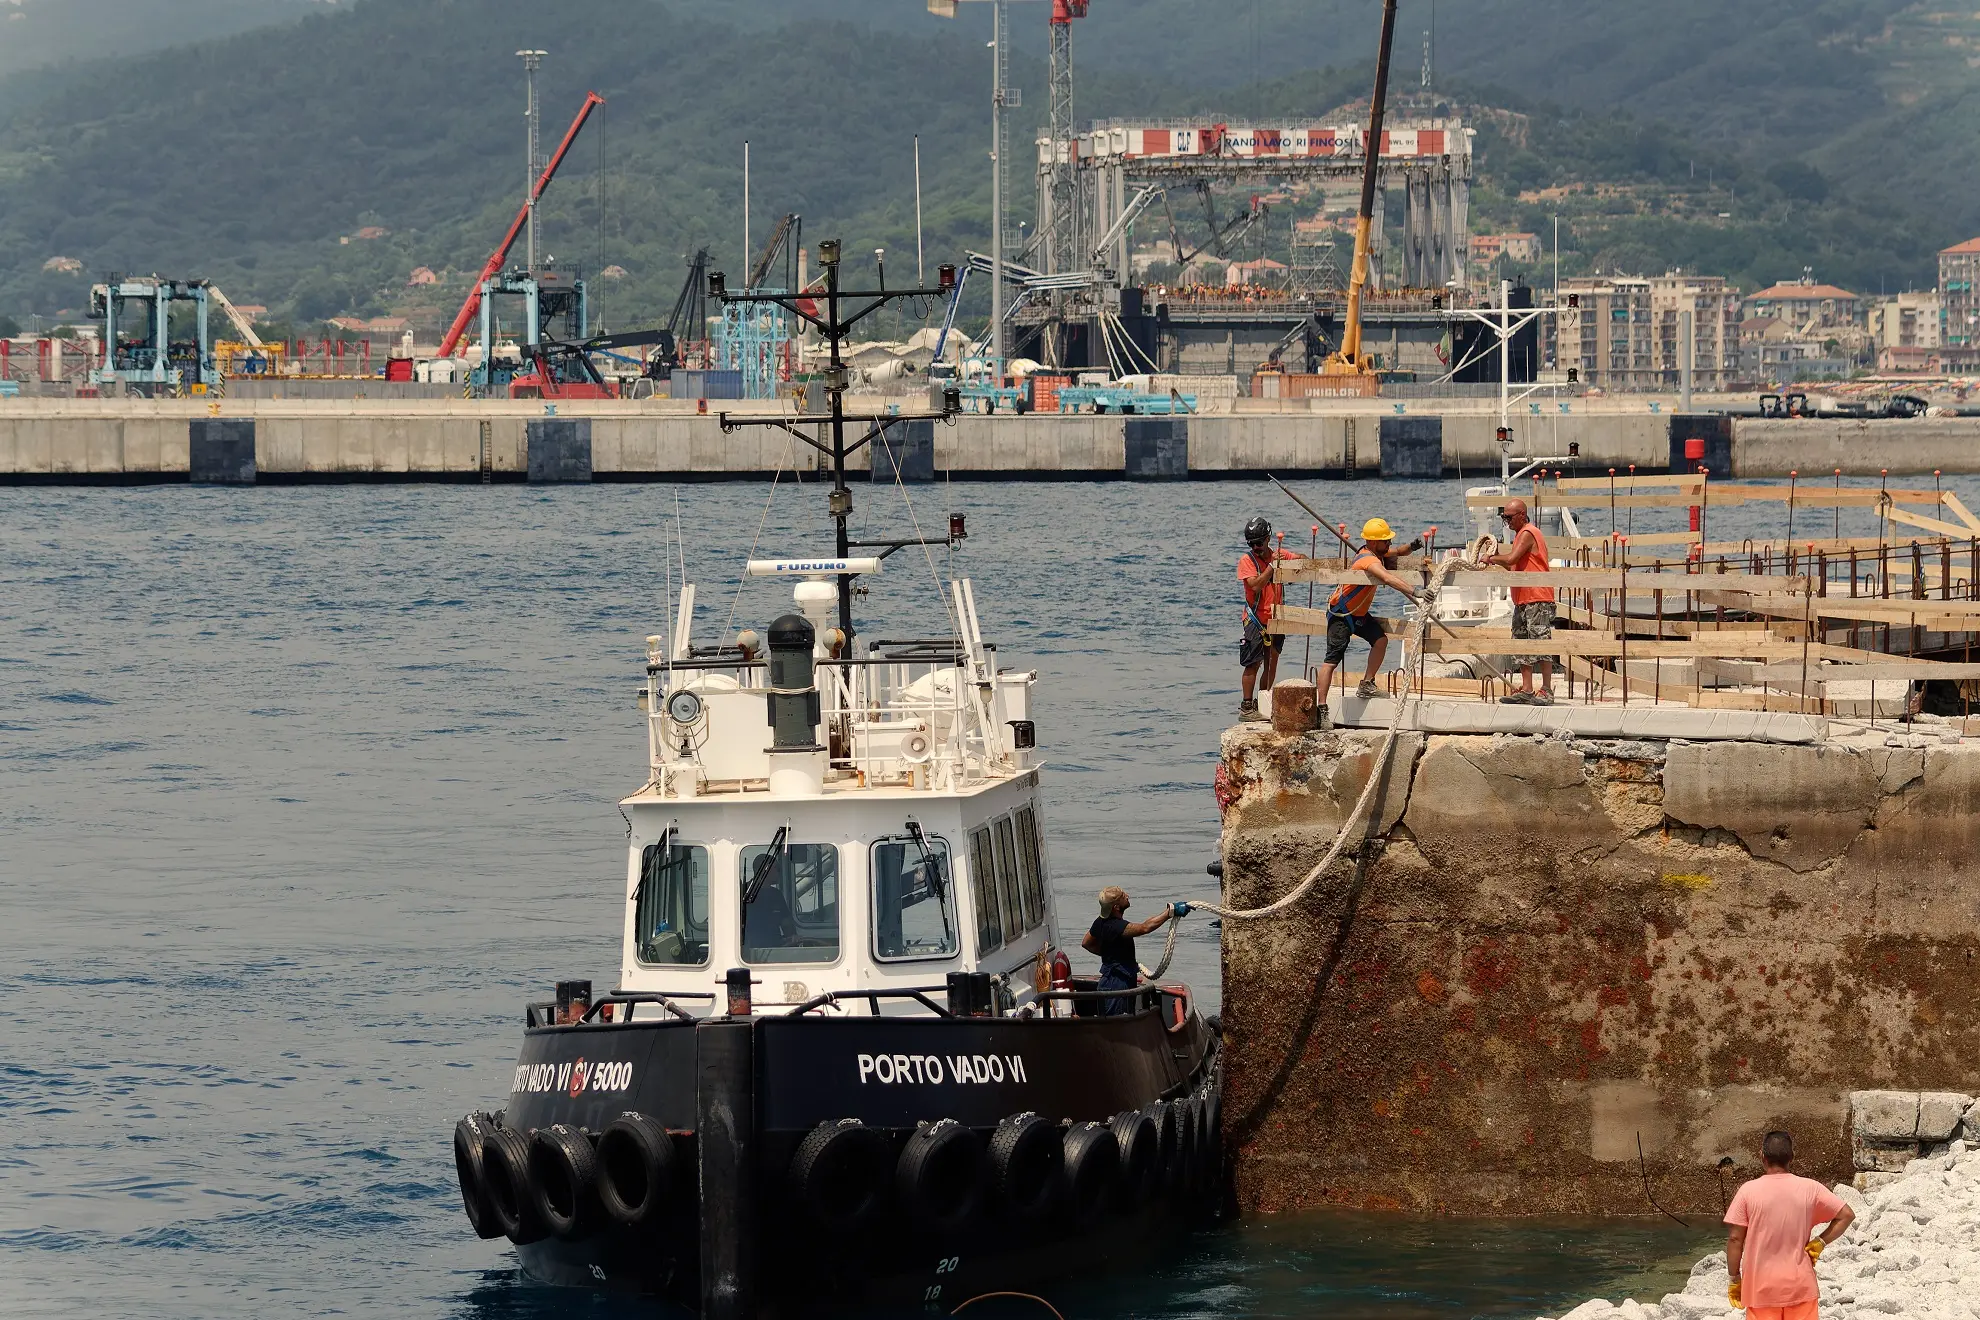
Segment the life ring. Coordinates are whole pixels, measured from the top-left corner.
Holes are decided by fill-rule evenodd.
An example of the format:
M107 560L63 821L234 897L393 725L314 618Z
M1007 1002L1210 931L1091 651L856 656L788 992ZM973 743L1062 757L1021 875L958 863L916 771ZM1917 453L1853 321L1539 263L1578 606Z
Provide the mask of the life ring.
M482 1115L472 1114L459 1119L454 1132L453 1143L454 1157L464 1208L471 1225L481 1239L491 1239L503 1236L504 1231L489 1203L485 1169L485 1154L488 1126Z
M887 1153L886 1137L853 1118L819 1124L802 1141L790 1166L790 1183L795 1197L820 1225L836 1232L855 1233L870 1224L883 1204Z
M553 1235L566 1240L578 1240L590 1235L596 1228L601 1215L598 1197L598 1161L589 1138L577 1128L560 1123L534 1130L530 1139L529 1164L538 1216Z
M911 1222L941 1232L952 1231L969 1223L981 1200L983 1151L978 1135L949 1118L918 1128L907 1140L896 1163L897 1192Z
M1119 1168L1119 1150L1113 1133L1108 1126L1097 1122L1074 1124L1064 1133L1065 1205L1067 1216L1074 1226L1082 1228L1092 1224L1112 1201Z
M540 1240L549 1232L539 1216L530 1176L530 1143L524 1135L509 1127L498 1125L488 1127L484 1144L484 1181L489 1205L502 1232L519 1246Z
M656 1218L671 1196L677 1161L673 1140L658 1122L638 1112L628 1112L611 1122L600 1136L596 1150L598 1169L597 1189L601 1208L612 1221L633 1228Z
M1020 1219L1033 1220L1049 1215L1058 1199L1064 1167L1064 1146L1057 1125L1029 1111L1003 1120L989 1142L989 1159L993 1181L1005 1206Z
M1119 1152L1119 1173L1116 1183L1116 1201L1119 1208L1128 1211L1149 1200L1159 1191L1161 1174L1160 1134L1157 1126L1147 1113L1140 1111L1127 1111L1115 1117L1110 1124Z

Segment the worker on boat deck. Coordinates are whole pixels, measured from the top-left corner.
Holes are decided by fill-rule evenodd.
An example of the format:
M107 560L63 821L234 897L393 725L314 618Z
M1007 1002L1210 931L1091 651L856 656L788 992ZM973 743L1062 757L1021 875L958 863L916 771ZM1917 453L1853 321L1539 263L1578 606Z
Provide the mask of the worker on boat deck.
M1418 588L1389 569L1394 534L1388 523L1379 517L1368 520L1362 529L1363 545L1350 567L1366 576L1366 583L1344 583L1336 587L1328 601L1326 645L1323 662L1316 680L1317 715L1326 716L1325 695L1354 637L1361 637L1370 647L1369 659L1356 693L1365 700L1379 695L1376 678L1386 653L1387 635L1380 620L1368 614L1379 585L1389 586L1414 601L1419 598Z
M1141 922L1131 923L1124 918L1131 899L1119 886L1109 886L1099 893L1100 914L1082 940L1082 947L1100 958L1099 991L1134 989L1140 982L1134 939L1159 929L1170 920L1188 913L1188 904L1178 903L1166 906L1155 916ZM1106 1015L1126 1014L1133 1011L1133 996L1121 996L1104 1001Z
M1735 1307L1745 1307L1751 1320L1817 1320L1819 1291L1814 1267L1824 1248L1839 1238L1855 1219L1853 1210L1820 1182L1790 1173L1793 1149L1790 1133L1772 1130L1762 1141L1763 1175L1741 1185L1723 1217L1728 1229L1729 1302ZM1820 1236L1809 1236L1816 1226L1827 1224Z
M1301 558L1292 552L1271 546L1272 527L1264 517L1253 517L1245 526L1244 535L1248 550L1238 561L1237 574L1245 593L1243 636L1239 647L1242 678L1241 721L1262 719L1255 691L1269 691L1275 682L1281 639L1268 631L1269 622L1283 598L1283 588L1277 579L1277 564Z
M1546 540L1529 517L1525 501L1513 497L1501 509L1501 517L1514 535L1511 545L1502 552L1488 557L1486 562L1517 572L1551 572ZM1511 590L1513 609L1512 634L1517 639L1551 639L1555 615L1555 595L1552 587L1514 586ZM1506 704L1552 705L1551 683L1553 672L1552 655L1519 655L1516 659L1521 671L1520 686L1501 699ZM1533 687L1533 669L1541 670L1541 686L1537 692Z

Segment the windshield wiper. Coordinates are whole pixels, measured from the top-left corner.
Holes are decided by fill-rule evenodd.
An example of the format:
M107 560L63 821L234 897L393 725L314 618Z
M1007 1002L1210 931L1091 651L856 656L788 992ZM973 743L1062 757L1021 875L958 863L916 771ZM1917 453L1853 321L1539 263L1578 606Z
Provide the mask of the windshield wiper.
M786 825L779 828L768 845L765 852L757 861L752 869L752 873L744 889L742 900L745 907L753 904L760 895L771 869L782 858L790 826Z

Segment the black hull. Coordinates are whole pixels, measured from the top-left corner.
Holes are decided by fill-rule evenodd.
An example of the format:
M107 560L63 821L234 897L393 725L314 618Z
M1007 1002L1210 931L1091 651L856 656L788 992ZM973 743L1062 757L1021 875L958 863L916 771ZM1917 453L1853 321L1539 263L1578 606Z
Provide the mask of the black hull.
M532 1028L526 1035L508 1105L498 1122L521 1135L560 1123L595 1136L625 1112L644 1113L672 1134L679 1177L665 1212L632 1229L599 1216L599 1227L571 1239L550 1235L517 1244L524 1269L537 1280L655 1296L709 1317L952 1305L990 1290L1035 1288L1071 1274L1091 1274L1097 1250L1110 1267L1124 1267L1221 1211L1223 1192L1216 1132L1220 1061L1214 1031L1179 999L1163 996L1161 1009L1114 1017L984 1018L797 1016ZM940 1226L910 1210L895 1162L918 1129L950 1119L985 1144L1005 1121L1030 1112L1059 1125L1101 1123L1144 1109L1177 1125L1180 1136L1152 1184L1118 1172L1103 1203L1074 1205L1070 1195L1021 1213L1005 1199L987 1160L976 1210ZM856 1227L823 1220L792 1179L800 1145L818 1128L847 1120L872 1130L875 1167L886 1171L875 1205Z

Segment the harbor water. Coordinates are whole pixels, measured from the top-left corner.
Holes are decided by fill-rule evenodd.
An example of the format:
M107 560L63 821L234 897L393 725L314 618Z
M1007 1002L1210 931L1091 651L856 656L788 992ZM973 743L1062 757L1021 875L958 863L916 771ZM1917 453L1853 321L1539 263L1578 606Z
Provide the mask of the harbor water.
M765 486L0 489L0 1116L0 1307L9 1315L548 1317L642 1315L637 1304L539 1287L519 1278L508 1244L478 1242L461 1216L448 1143L457 1115L502 1103L525 1003L572 975L612 985L623 906L625 828L614 803L643 780L644 735L635 702L646 634L663 632L683 569L700 584L699 642L766 625L789 601L771 582L734 588L740 559L825 549L824 489L782 482L765 512ZM1037 727L1047 756L1048 854L1064 933L1075 944L1103 884L1124 884L1144 917L1165 900L1210 897L1218 818L1210 788L1219 734L1236 716L1239 530L1265 511L1305 550L1311 521L1263 482L1158 485L1015 484L859 490L858 537L939 533L952 509L969 516L964 546L894 554L857 609L866 636L932 636L947 629L933 571L966 572L1004 664L1039 669ZM1248 1315L1410 1318L1556 1314L1582 1297L1667 1292L1713 1235L1709 1222L1474 1222L1327 1213L1254 1220L1189 1241L1155 1274L1072 1281L1053 1297L1069 1320ZM1462 526L1458 483L1309 485L1337 520L1383 514L1403 532ZM1216 1004L1218 931L1202 916L1184 921L1175 970ZM1027 1314L1001 1301L971 1314Z

